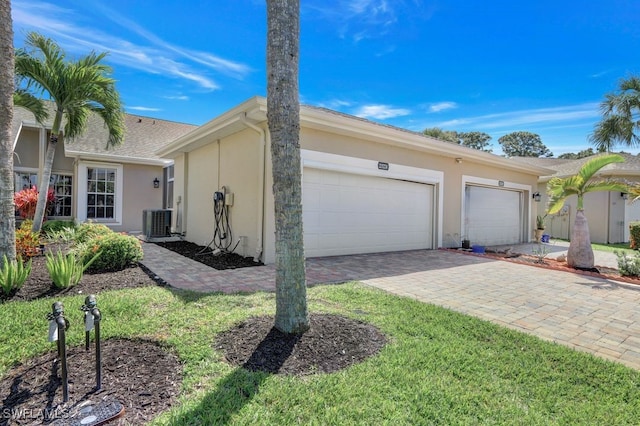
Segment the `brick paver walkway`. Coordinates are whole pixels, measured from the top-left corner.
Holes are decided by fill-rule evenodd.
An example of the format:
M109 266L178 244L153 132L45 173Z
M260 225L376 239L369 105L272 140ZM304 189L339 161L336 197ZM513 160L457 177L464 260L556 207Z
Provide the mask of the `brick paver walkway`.
M640 369L640 288L588 276L539 268L441 250L421 250L415 251L308 259L307 264L308 285L356 280L392 293L435 304L531 334ZM275 286L275 271L273 265L225 271L217 271L153 244L145 243L143 264L173 287L206 292L273 291Z

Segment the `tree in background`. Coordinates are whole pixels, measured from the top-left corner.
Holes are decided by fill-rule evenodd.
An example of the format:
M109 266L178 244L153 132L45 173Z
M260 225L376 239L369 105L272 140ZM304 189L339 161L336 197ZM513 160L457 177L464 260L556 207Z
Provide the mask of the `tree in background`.
M510 133L499 138L498 141L501 146L504 153L509 157L543 157L552 157L553 153L545 146L541 140L540 136L534 133L520 131Z
M599 151L610 152L615 145L622 144L628 147L635 147L640 146L640 136L638 133L640 130L640 77L633 76L626 79L622 79L619 84L619 91L605 95L605 99L601 104L601 110L603 114L602 120L596 125L593 133L590 137L590 141Z
M492 152L489 142L491 140L491 136L486 133L474 131L472 132L466 132L448 131L437 127L428 128L423 131L423 134L444 141L487 152Z
M448 142L455 143L459 143L459 138L458 140L457 132L453 131L446 131L437 127L428 128L423 131L424 135Z
M21 84L22 93L47 97L55 104L55 115L48 143L43 171L38 186L41 190L39 194L32 230L36 232L40 230L46 209L47 194L57 143L62 136L63 122L65 138L72 139L85 131L89 117L94 113L101 117L109 132L108 146L115 146L122 143L125 131L123 110L119 95L115 87L115 80L110 76L112 69L101 62L108 53L97 54L93 52L77 61L67 61L65 54L54 41L37 33L33 32L27 35L26 42L27 48L18 49L15 54L15 72Z
M493 138L486 133L482 132L474 131L472 132L461 132L457 133L458 143L463 146L486 152L492 152L489 141Z
M13 145L12 128L14 81L14 53L11 8L11 0L0 0L0 56L1 60L0 73L0 198L0 258L6 255L8 261L14 261L16 257L15 230L15 209L14 204Z
M570 244L567 255L567 262L569 266L576 268L589 269L594 267L594 256L590 238L590 234L587 219L584 212L584 195L590 192L603 191L630 192L628 185L623 182L612 179L594 179L595 174L608 164L624 162L624 158L617 154L602 154L586 161L576 175L564 178L554 177L547 183L547 191L550 198L547 214L556 214L561 210L567 198L573 195L577 195L577 208L570 239Z
M589 148L575 153L566 153L559 156L557 157L560 159L579 159L589 157L594 155L597 153L592 149L594 148ZM600 149L599 153L603 153L607 151L601 151Z
M268 126L271 137L273 185L275 212L276 296L276 309L275 328L286 334L301 334L308 330L310 326L306 295L306 277L303 238L300 143L299 94L298 76L299 70L299 0L267 0L267 112Z

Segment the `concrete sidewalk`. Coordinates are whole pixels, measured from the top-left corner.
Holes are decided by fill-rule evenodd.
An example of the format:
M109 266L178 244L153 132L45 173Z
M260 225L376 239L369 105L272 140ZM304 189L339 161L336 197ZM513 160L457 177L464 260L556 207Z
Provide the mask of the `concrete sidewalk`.
M307 280L309 285L356 280L391 293L438 305L483 319L627 365L640 370L640 287L585 275L545 269L446 250L417 250L413 251L318 258L307 260ZM275 291L275 271L273 265L222 271L215 270L151 243L143 243L145 255L142 263L173 287L203 292Z

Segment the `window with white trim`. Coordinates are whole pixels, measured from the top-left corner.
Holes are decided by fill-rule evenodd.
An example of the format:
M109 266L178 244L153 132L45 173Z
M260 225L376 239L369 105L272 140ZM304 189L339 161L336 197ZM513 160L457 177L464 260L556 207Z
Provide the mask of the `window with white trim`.
M174 180L174 165L171 165L164 168L163 172L164 176L164 189L163 200L164 208L169 209L173 208L173 202Z
M121 222L122 215L123 171L122 165L118 165L102 163L80 162L78 170L79 189L78 198L78 220L83 221L90 220L98 222L112 223L116 224Z
M115 219L115 213L114 209L115 203L115 191L116 169L100 168L87 168L87 204L86 217L89 219Z
M73 193L73 177L69 174L62 174L52 173L50 180L49 189L54 191L55 201L48 212L47 216L52 217L72 217ZM14 186L15 192L31 188L38 185L39 181L37 171L26 171L18 170L14 172Z

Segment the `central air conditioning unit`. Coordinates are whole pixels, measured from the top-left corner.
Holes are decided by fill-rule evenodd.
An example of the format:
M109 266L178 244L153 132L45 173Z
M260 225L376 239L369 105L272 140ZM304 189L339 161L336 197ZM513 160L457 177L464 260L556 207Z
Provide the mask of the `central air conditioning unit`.
M143 210L143 231L146 238L158 238L170 236L171 222L171 210Z

